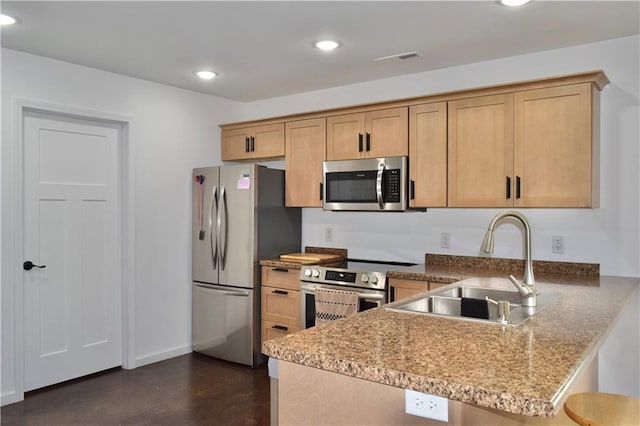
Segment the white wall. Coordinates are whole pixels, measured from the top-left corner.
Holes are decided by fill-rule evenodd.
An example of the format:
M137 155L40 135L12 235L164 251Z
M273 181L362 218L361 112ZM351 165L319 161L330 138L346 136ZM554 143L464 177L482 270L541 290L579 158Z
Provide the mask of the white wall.
M11 99L18 98L113 113L133 117L129 144L133 145L135 233L135 355L138 365L190 351L190 280L191 168L220 164L220 131L217 124L242 120L243 105L223 99L10 50L2 49L2 351L2 394L4 403L14 397L15 379L19 372L15 371L13 265L23 260L21 254L13 252L13 209L12 198L13 172L11 138L13 131Z
M279 115L444 92L454 90L602 69L612 82L601 93L601 207L597 209L528 209L524 212L531 221L533 232L533 254L535 259L600 263L602 275L640 276L640 194L638 188L640 180L639 84L640 36L624 38L427 72L250 103L246 105L247 119ZM303 245L322 245L348 248L350 257L373 259L424 262L424 253L478 255L481 241L489 221L500 210L490 209L430 209L425 213L392 214L323 212L319 209L304 209L303 214ZM621 324L604 346L601 367L602 388L640 397L640 372L637 362L640 336L638 316L638 295L623 317L632 324ZM495 256L519 259L522 255L521 232L513 226L505 225L497 230ZM551 253L551 238L556 235L565 236L565 253L561 255ZM451 249L440 249L440 232L449 232L451 236ZM333 227L333 243L324 242L326 227ZM625 359L621 347L632 354Z

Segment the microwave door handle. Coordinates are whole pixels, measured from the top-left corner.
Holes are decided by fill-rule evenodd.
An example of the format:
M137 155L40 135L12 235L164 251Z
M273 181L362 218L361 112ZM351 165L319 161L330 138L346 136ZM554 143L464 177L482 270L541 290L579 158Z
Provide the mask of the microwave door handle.
M382 211L384 208L384 202L382 190L382 185L383 175L385 168L385 162L380 162L378 166L377 176L376 181L376 191L377 201L380 208Z

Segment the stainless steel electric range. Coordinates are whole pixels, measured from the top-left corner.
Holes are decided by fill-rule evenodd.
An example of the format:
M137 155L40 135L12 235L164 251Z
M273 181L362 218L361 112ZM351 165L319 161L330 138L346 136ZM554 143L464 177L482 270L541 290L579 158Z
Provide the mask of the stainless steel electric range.
M316 288L334 289L357 292L359 296L359 311L371 309L387 303L387 271L399 266L410 266L414 264L399 262L367 261L354 259L348 260L346 268L312 265L302 266L300 273L301 305L301 328L307 328L315 326L315 303L314 292Z

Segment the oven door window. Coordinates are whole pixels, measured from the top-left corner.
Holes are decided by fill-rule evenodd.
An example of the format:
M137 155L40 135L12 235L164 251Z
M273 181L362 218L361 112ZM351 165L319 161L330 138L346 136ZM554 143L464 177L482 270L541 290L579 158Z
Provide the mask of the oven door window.
M309 328L315 326L315 317L316 315L314 295L311 293L304 293L305 300L304 319L305 328ZM380 306L380 301L370 301L366 299L360 298L359 303L358 312L360 312Z

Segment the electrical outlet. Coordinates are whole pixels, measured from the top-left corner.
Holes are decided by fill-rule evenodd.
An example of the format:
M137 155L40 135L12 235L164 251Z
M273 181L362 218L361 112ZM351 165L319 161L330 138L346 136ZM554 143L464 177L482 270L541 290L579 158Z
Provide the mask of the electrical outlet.
M563 254L564 252L564 237L562 236L552 236L552 253L559 254Z
M325 228L325 242L333 242L333 228L329 227Z
M441 235L441 248L450 248L450 233L448 232L442 232Z
M448 422L448 400L444 398L411 390L405 388L405 412L409 414L445 422Z

